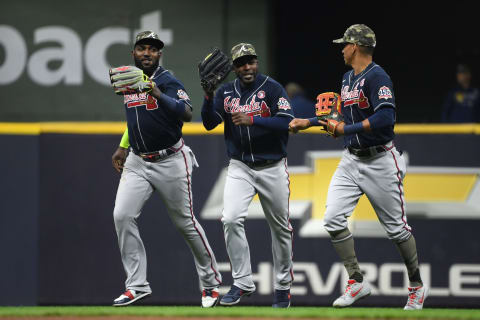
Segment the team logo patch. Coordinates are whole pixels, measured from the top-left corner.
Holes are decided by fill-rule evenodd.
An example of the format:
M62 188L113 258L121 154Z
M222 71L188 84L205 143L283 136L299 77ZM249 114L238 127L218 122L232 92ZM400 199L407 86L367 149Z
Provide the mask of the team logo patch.
M184 90L180 89L177 92L177 96L180 98L178 99L189 100L189 96L188 95Z
M257 97L260 99L266 98L265 97L265 93L264 91L260 91L257 93Z
M134 94L130 94L124 95L124 102L127 106L127 108L134 108L142 106L146 106L146 110L153 110L158 109L157 99L153 97L147 93L136 93Z
M390 99L392 98L392 94L391 90L387 87L386 86L382 86L379 90L378 93L379 99Z
M349 91L349 86L343 86L342 89L341 93L341 97L343 104L344 107L352 106L356 105L361 109L365 109L369 107L370 107L370 105L368 99L365 95L363 91L363 89L357 90L359 89L355 89L351 91Z
M269 117L271 116L270 109L265 101L256 101L255 96L253 96L249 104L240 105L240 98L233 98L233 99L229 96L224 99L224 109L226 113L242 112L250 116L254 116Z
M279 109L287 110L291 109L291 108L290 104L288 100L282 97L278 100L278 102L277 104Z

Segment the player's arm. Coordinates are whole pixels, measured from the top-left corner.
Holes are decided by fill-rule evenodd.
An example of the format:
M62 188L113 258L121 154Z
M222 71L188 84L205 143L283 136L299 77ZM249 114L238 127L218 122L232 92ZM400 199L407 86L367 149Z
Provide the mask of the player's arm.
M179 100L170 96L166 93L161 93L163 92L156 85L152 90L150 94L157 99L157 101L161 106L166 108L173 112L178 118L185 122L190 122L192 118L192 110L191 106L187 104L184 100Z
M371 79L372 83L371 89L368 94L369 99L374 108L374 113L369 117L361 122L348 125L344 123L339 123L335 130L335 136L355 134L362 132L370 132L389 126L393 126L395 123L395 101L392 89L393 85L389 77L381 75ZM319 121L322 125L326 125L328 123L321 121Z
M232 114L232 122L236 125L256 126L260 126L268 129L281 131L288 130L288 126L290 122L293 117L289 117L280 115L273 117L258 117L250 116L242 112L236 112Z
M129 142L128 132L128 128L127 128L124 133L121 140L120 144L117 149L112 156L112 164L116 171L120 173L122 172L125 161L128 154Z
M335 130L335 135L337 136L354 134L364 132L369 132L383 128L389 126L393 126L395 123L395 111L392 105L387 105L378 109L374 114L360 122L354 124L346 125L343 122L339 124ZM327 122L323 121L318 121L322 125L327 125Z
M307 129L312 126L321 126L320 122L318 121L317 117L313 117L311 118L306 119L300 118L295 118L291 120L288 126L290 132L297 133L298 131Z
M269 117L250 116L240 112L236 113L232 113L232 120L235 125L258 126L272 130L279 131L288 131L290 122L294 117L290 102L286 93L283 87L276 83L272 87L273 94L271 99L267 103L271 106L270 110L273 116Z
M205 90L205 95L202 107L201 114L203 124L206 130L211 130L218 126L218 125L224 121L223 114L224 116L223 107L223 95L221 94L223 86L219 88L216 95L212 92L206 92Z

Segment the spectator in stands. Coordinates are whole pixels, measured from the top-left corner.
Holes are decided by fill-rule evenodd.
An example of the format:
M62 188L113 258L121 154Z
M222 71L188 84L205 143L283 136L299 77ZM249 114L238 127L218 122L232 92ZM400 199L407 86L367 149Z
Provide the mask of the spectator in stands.
M444 102L442 116L442 122L453 123L469 123L480 122L480 90L471 86L472 75L469 67L463 64L459 64L457 67L457 86L450 90Z
M298 84L293 82L289 82L285 87L286 92L290 99L294 114L296 118L302 118L306 119L310 118L315 117L315 103L306 97L303 88Z

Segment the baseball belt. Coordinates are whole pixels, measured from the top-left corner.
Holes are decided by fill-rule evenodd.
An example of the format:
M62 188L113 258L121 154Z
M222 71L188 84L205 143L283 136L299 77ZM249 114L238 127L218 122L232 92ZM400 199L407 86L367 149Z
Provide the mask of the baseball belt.
M357 148L349 147L347 148L350 153L358 157L362 157L364 158L373 156L380 153L385 152L393 148L393 146L394 146L392 142L388 142L387 144L383 145L374 146L366 148Z
M133 151L137 156L141 157L144 161L149 162L156 162L165 158L181 150L184 145L184 141L182 137L179 141L172 146L168 148L162 150L151 152L145 153L141 153L134 150Z
M261 160L253 162L244 161L234 158L236 160L240 161L252 169L264 167L272 165L280 161L282 159L276 160Z

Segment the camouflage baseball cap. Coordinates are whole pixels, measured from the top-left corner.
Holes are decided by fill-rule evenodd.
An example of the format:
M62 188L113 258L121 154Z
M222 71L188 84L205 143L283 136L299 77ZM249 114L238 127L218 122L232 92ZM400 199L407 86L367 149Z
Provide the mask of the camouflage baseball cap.
M164 47L164 43L160 40L159 36L154 32L150 30L146 30L141 32L136 35L135 42L134 46L135 46L140 42L151 43L156 46L159 48L157 49L161 49Z
M376 47L376 38L374 33L372 29L367 26L363 24L354 24L348 28L345 32L343 37L339 39L333 40L333 43L351 43L371 47Z
M239 58L245 56L253 56L257 57L257 55L253 46L253 45L246 43L240 43L236 45L231 49L232 61L234 61Z

